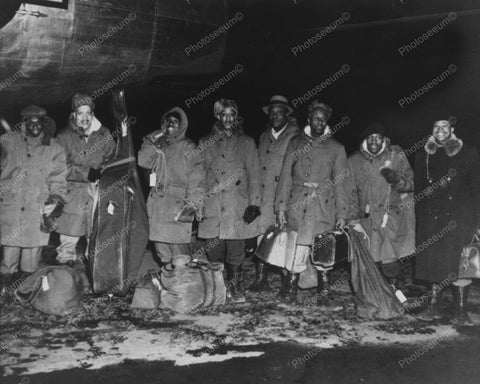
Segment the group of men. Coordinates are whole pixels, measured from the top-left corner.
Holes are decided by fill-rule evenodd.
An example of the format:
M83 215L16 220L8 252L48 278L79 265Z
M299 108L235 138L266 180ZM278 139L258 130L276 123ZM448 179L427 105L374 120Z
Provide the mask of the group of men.
M227 274L228 296L236 303L245 301L242 270L247 239L256 238L258 243L271 225L287 226L298 233L293 266L282 273L281 297L290 304L296 300L299 277L306 269L314 247L314 237L336 228L348 227L366 234L371 255L390 284L396 286L403 259L415 254L416 262L415 277L434 285L428 307L422 313L423 318L430 319L440 316L439 294L445 278L451 280L455 302L454 320L465 323L470 322L466 309L469 280L457 279L461 251L480 227L480 162L477 151L457 138L449 122L444 120L437 121L425 146L416 154L414 175L402 148L391 144L382 124L372 122L363 133L359 149L347 159L344 146L334 139L329 124L333 109L316 99L308 107L307 126L300 128L286 96L274 95L263 109L267 117L267 125L260 137L258 148L253 138L244 133L235 100L219 99L213 106L215 122L210 133L197 144L187 138L188 118L181 108L175 107L162 116L160 128L146 136L138 155L138 164L150 171L150 190L147 203L150 237L161 263L168 263L174 256L188 254L194 219L198 221L198 237L207 240L205 249L209 260L225 262ZM0 211L1 240L4 254L0 267L2 278L10 276L17 271L20 260L22 271L33 272L38 264L40 247L47 243L48 236L40 230L42 217L59 216L56 225L61 237L57 260L62 263L75 261L75 247L79 237L89 235L91 212L85 212L86 201L93 201L101 169L111 158L115 143L108 130L95 118L93 101L86 95L75 95L72 102L73 111L68 128L53 139L54 123L40 107L29 107L22 112L23 128L1 142L2 153ZM269 290L268 276L269 266L256 258L256 279L250 289L254 291ZM324 306L325 292L329 292L329 268L316 267L318 275L317 302ZM452 221L457 224L453 229L419 251L415 246L415 222L417 222L417 244L422 244Z

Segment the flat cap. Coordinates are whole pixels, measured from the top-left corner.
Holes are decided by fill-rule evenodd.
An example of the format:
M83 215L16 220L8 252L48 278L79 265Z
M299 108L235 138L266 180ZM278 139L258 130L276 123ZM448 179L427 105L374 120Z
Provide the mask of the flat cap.
M34 105L31 105L26 107L21 110L20 114L22 118L38 117L42 117L46 116L47 112L46 110L38 106Z

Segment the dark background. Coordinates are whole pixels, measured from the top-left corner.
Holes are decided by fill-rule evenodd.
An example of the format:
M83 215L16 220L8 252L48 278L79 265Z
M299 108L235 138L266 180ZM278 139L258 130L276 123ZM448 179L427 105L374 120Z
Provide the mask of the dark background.
M432 121L454 117L456 121L456 134L465 141L477 145L480 135L477 128L480 122L478 107L480 99L480 2L475 0L448 1L444 0L348 0L323 1L281 0L240 0L226 2L230 16L242 11L244 18L229 30L221 72L213 75L156 78L148 84L127 85L126 89L129 112L138 120L133 129L137 150L144 135L159 127L161 114L172 106L179 105L186 110L190 123L187 135L196 141L210 131L213 121L213 102L222 96L237 100L245 131L257 139L264 128L267 117L260 111L272 94L281 93L292 99L302 95L331 76L347 63L351 71L310 99L318 98L332 106L334 111L330 125L334 125L344 116L350 117L350 124L338 132L337 137L350 152L357 148L361 132L369 121L379 121L385 124L393 142L407 148L431 132ZM244 71L196 105L186 108L185 100L204 89L233 69L236 64L243 64ZM340 18L343 12L349 12L350 19L305 51L294 56L290 50ZM458 70L414 102L401 108L398 101L414 92L443 72L453 63ZM424 33L447 17L449 12L455 12L456 19L411 52L400 55L398 49ZM60 128L65 125L70 109L70 99L47 107ZM97 99L97 116L107 125L112 127L109 95ZM301 123L305 123L307 103L301 105L295 113ZM18 111L10 110L11 114L18 116Z

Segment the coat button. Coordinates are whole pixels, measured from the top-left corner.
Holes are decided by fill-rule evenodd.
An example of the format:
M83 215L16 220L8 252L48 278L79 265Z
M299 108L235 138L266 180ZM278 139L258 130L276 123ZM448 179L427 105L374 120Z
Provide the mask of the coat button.
M225 210L224 206L223 208L222 206L221 211L224 212Z
M25 211L25 208L23 207L22 206L21 211Z
M306 161L309 162L311 161L311 158L306 158Z
M263 166L263 170L266 170L266 168L267 167Z
M30 158L31 156L30 152L29 154L28 152L27 157Z
M438 218L438 216L434 216L434 220L437 220Z
M307 173L305 173L305 177L308 177L310 175L307 171Z
M268 150L265 152L268 154L271 152Z
M448 212L447 211L446 216L450 216L450 212Z
M452 196L450 194L448 197L449 200L452 200Z

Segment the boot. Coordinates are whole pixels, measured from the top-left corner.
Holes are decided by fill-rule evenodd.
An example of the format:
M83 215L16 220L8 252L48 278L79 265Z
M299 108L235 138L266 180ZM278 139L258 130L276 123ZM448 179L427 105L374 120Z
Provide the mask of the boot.
M280 274L281 280L281 286L278 295L281 299L284 299L286 294L287 284L287 274L285 274L283 270L282 270Z
M432 321L435 319L439 319L443 317L441 310L441 305L440 300L442 289L438 284L432 284L431 289L432 293L429 299L427 307L417 314L415 317L421 320L428 321Z
M467 312L467 302L468 296L469 286L464 286L464 287L452 285L452 289L454 301L454 311L453 316L451 320L452 323L458 325L473 325L473 323Z
M11 286L13 282L13 278L11 274L0 274L0 293L1 297L9 295L11 292L12 288Z
M255 263L256 275L256 279L254 283L249 287L249 290L255 292L270 291L270 287L268 281L268 265L260 260L256 260Z
M285 297L284 301L288 304L294 304L296 300L298 289L299 273L292 273L288 272L287 276L285 277L286 281L285 288L284 294L285 292Z
M317 305L320 306L326 306L328 303L328 299L327 295L330 293L330 288L328 272L329 271L317 270L318 281L317 290Z
M242 281L243 279L241 273L241 266L233 265L226 262L227 272L228 296L232 302L237 303L244 303L246 300L243 292Z

